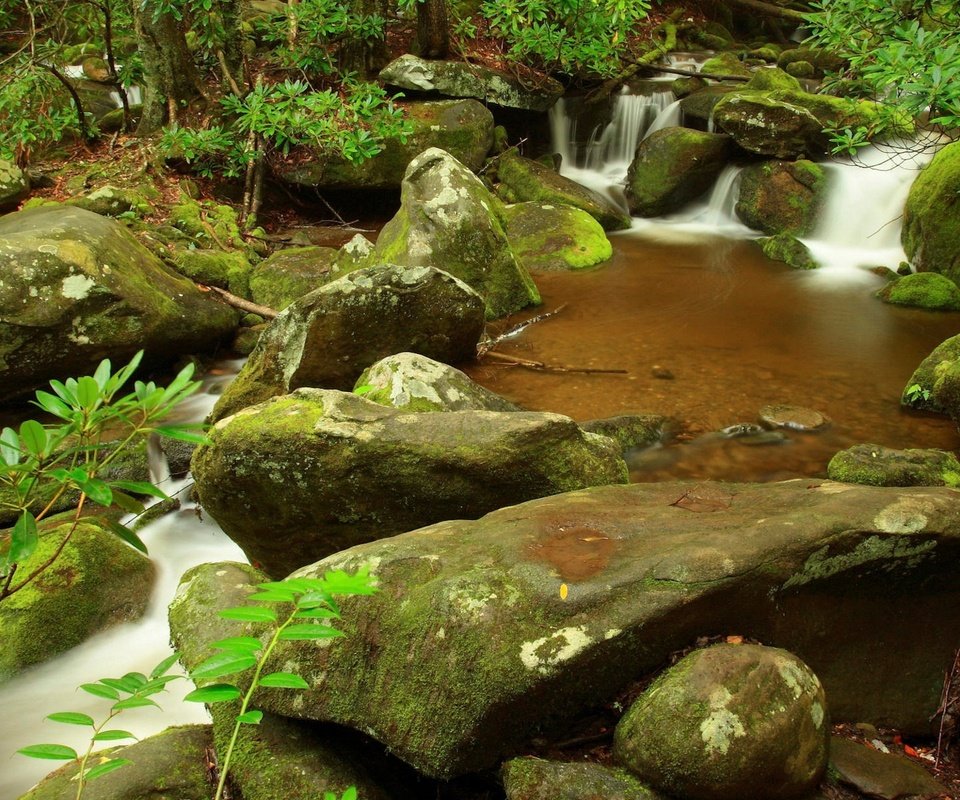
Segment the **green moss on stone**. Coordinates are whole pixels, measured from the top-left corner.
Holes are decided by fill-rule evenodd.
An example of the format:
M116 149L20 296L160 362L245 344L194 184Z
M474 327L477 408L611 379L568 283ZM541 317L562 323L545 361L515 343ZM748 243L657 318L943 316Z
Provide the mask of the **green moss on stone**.
M509 206L505 210L507 239L513 252L521 266L529 270L577 270L595 266L612 257L612 247L601 225L589 214L577 208L534 203L523 203Z
M218 250L189 249L178 252L173 259L178 271L198 283L220 287L228 290L232 293L243 298L250 298L250 276L253 268L243 253L238 251L225 252Z
M791 234L781 233L774 236L762 238L758 240L764 255L773 260L782 262L795 269L802 269L807 270L816 269L820 266L813 258L808 248Z
M873 444L861 444L837 453L828 464L828 475L831 480L877 486L956 486L960 468L960 463L954 455L945 451L916 449L896 450Z
M887 303L943 311L960 311L960 289L953 281L941 274L932 272L910 274L890 282L875 294Z
M921 172L911 187L904 211L902 242L907 255L919 270L941 273L955 282L960 281L960 217L955 206L960 195L960 143L952 143L943 148Z

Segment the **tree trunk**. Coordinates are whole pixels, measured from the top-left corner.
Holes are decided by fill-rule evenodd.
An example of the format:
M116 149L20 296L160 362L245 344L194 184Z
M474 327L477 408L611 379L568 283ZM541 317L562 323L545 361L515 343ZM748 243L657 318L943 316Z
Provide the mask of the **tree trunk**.
M340 71L356 73L360 78L365 78L383 68L390 61L385 39L365 40L358 37L347 37L342 44L339 53ZM388 0L348 0L350 13L365 17L377 15L385 20L388 12Z
M151 0L147 0L145 7L137 0L133 0L135 28L144 68L143 83L143 111L136 133L143 135L155 132L163 125L169 114L175 114L177 109L186 106L203 97L202 87L198 71L186 43L181 25L172 15L164 14L154 19L154 5Z
M216 7L219 13L224 35L221 50L223 55L222 68L226 70L228 74L225 78L227 84L226 89L242 95L242 92L237 92L237 87L243 87L246 82L244 63L241 6L240 0L217 0Z
M446 0L420 0L417 5L417 46L420 56L427 59L439 59L446 58L449 50L449 30Z

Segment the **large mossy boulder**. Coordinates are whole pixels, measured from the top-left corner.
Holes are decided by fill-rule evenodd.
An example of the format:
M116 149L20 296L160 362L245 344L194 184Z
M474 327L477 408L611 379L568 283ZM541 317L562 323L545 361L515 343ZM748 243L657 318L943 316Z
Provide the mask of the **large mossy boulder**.
M625 769L595 763L561 762L529 757L511 759L502 766L500 773L507 800L666 800L662 796L644 784Z
M378 76L383 83L412 91L433 93L452 98L473 98L482 102L502 107L541 112L547 111L565 91L561 83L545 75L539 77L532 89L529 81L521 81L513 75L478 64L461 61L427 60L411 54L404 54L387 65Z
M718 84L712 84L691 93L681 99L680 106L684 122L688 127L706 130L712 121L714 108L720 100L729 94L736 91L735 87Z
M506 206L503 212L506 225L506 235L511 249L520 265L528 271L558 271L590 268L604 262L612 256L612 246L601 225L589 213L571 206L526 202Z
M960 217L955 206L960 192L960 143L952 143L943 148L921 172L911 186L904 210L902 233L902 244L907 255L918 271L939 273L960 284Z
M208 752L213 744L210 725L188 725L168 728L162 732L125 747L113 747L94 755L92 766L101 755L126 759L129 763L86 784L83 791L84 800L207 800L214 795L214 787L208 771ZM74 800L77 795L78 761L71 761L42 780L38 785L22 796L19 800Z
M29 178L14 162L4 159L0 159L0 212L9 210L14 207L29 194L30 186Z
M195 282L203 285L220 287L242 298L249 297L250 288L249 283L253 268L245 253L236 250L224 251L217 249L201 249L187 248L174 253L172 260L177 271Z
M430 148L439 148L448 152L468 168L475 171L480 169L493 143L494 120L490 111L477 101L467 100L402 103L406 120L412 124L414 130L402 140L395 137L384 140L382 152L358 164L334 157L315 162L307 161L279 171L279 176L287 183L326 190L396 189L400 186L408 166L417 155Z
M446 273L430 267L407 267L385 265L352 272L306 295L286 308L261 335L257 346L234 381L227 388L213 409L212 420L220 419L243 408L301 387L351 389L363 370L387 355L410 350L447 363L456 363L474 358L484 324L484 304L479 295L463 282Z
M54 556L58 548L67 540L53 564L23 588L0 602L0 681L68 650L106 627L139 618L147 607L155 572L149 559L123 542L102 524L90 518L81 522L73 534L69 535L71 522L64 522L41 532L38 548L30 558L20 564L13 585Z
M281 642L274 663L293 667L312 687L302 692L272 691L262 697L263 709L283 715L334 722L365 731L425 774L448 777L494 766L502 757L520 754L532 736L607 702L701 636L734 632L793 652L813 669L825 687L833 720L890 725L908 731L928 732L960 634L960 492L940 487L890 489L822 481L796 481L762 484L675 482L602 487L544 498L496 511L476 521L451 520L336 553L296 574L313 575L370 565L381 590L371 597L345 599L341 605L344 636L321 648L310 642ZM250 511L263 514L263 537L272 535L276 495L295 487L297 469L278 467L268 506L250 503ZM235 600L231 593L218 600L186 588L179 601L194 619L206 619ZM273 456L236 459L245 471L272 469ZM407 419L456 420L464 414L407 414ZM237 499L230 514L249 514Z
M670 795L695 800L740 800L749 796L773 800L805 797L818 785L827 765L829 728L825 693L817 677L804 662L784 650L756 645L721 644L691 653L663 673L631 706L616 727L613 752L615 760L654 787Z
M960 311L960 289L955 282L941 274L933 272L922 272L907 275L890 282L877 292L877 297L890 304L909 306L930 310L949 311Z
M718 128L731 136L739 146L750 152L782 159L792 159L823 154L829 149L829 140L824 132L824 128L871 127L877 120L876 104L803 91L797 79L777 69L759 70L746 85L722 98L714 108L713 118ZM909 123L902 122L899 133L909 134Z
M191 464L203 507L252 560L275 578L336 551L442 520L475 518L502 506L588 486L625 482L628 471L613 441L583 432L571 419L549 413L468 411L427 414L398 411L345 392L302 388L224 419L210 432L211 445L198 448Z
M915 449L897 450L874 444L860 444L839 452L832 457L828 465L828 475L832 480L878 486L960 486L960 463L952 453L933 449Z
M0 399L15 395L52 378L87 373L104 357L123 360L142 348L153 358L212 348L236 327L236 311L200 292L192 282L172 272L142 246L120 223L82 209L54 205L13 213L0 218Z
M377 263L388 263L414 267L434 267L450 273L471 287L484 298L487 318L494 319L540 302L539 292L526 270L518 264L506 236L500 203L474 174L450 154L440 149L432 148L417 156L410 164L403 181L400 210L383 228L378 238L373 258Z
M345 274L338 269L337 259L339 252L336 248L318 246L289 247L278 251L256 266L249 278L250 297L254 302L279 311L284 309L297 299Z
M631 212L644 217L659 216L677 210L709 189L727 162L732 149L731 139L727 135L700 132L680 127L670 127L654 132L640 143L627 174L626 193Z
M822 165L802 159L794 162L773 160L750 166L742 171L739 193L735 211L740 220L750 227L770 235L785 233L800 237L811 232L818 220L825 198L826 176Z
M382 359L368 369L359 377L353 391L373 402L407 412L486 410L491 411L517 411L521 409L500 396L475 383L464 373L452 367L416 353L399 353Z
M598 193L559 174L548 166L511 152L503 155L497 165L498 193L508 204L533 201L555 205L568 205L585 211L596 219L606 231L629 229L631 223L629 215Z
M919 365L905 385L900 401L902 406L950 414L960 421L960 403L951 406L949 387L955 382L955 377L960 370L960 335L949 338L941 343Z

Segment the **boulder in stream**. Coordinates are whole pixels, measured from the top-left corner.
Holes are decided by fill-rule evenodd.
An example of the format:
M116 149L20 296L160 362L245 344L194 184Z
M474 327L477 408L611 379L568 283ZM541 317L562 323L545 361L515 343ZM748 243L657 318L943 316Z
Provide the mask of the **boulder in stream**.
M484 301L468 286L448 273L429 267L407 267L384 265L352 272L305 295L285 309L261 335L253 354L216 404L211 419L218 420L245 407L304 386L350 390L362 371L383 357L399 352L413 351L444 362L459 362L473 358L484 326Z
M651 789L629 772L621 768L594 763L561 762L529 757L511 759L502 766L500 773L507 800L667 800L663 796Z
M960 282L960 220L955 208L957 194L960 189L960 143L954 142L941 149L921 172L911 186L904 210L902 233L902 241L905 252L918 271L941 273L956 283Z
M794 236L788 233L780 233L773 236L763 237L757 240L765 256L772 260L782 262L795 269L809 270L820 268L807 246Z
M156 571L150 559L123 542L102 524L91 518L81 522L53 564L22 589L4 599L0 605L0 682L29 667L43 662L78 645L92 635L112 625L138 619L146 609ZM26 575L49 559L68 536L71 523L60 517L60 524L43 530L36 553L20 565L16 577Z
M222 419L210 433L210 444L196 450L191 464L202 506L251 559L276 578L333 552L442 520L475 518L495 508L587 486L627 482L627 470L615 442L583 431L569 418L550 413L474 411L411 413L379 405L354 394L327 390L302 389Z
M739 800L750 796L771 800L804 797L818 785L827 765L829 726L825 693L819 679L805 663L785 650L748 644L722 644L692 652L667 670L635 701L616 726L613 751L614 759L654 788L673 796L701 800Z
M254 302L279 311L284 309L296 300L323 285L343 276L344 272L338 270L337 259L340 252L334 248L318 246L289 247L278 251L257 265L249 277L250 297Z
M501 107L541 112L546 111L563 95L563 85L546 75L540 75L532 89L528 81L523 83L513 75L478 64L461 61L429 60L407 53L389 63L379 74L379 80L386 84L413 91L435 93L446 97L471 98Z
M170 356L212 348L236 327L237 314L232 308L200 292L192 282L166 268L118 222L88 211L54 204L0 217L0 399L8 398L53 378L82 374L92 370L105 356L123 361L141 348L149 357Z
M949 338L941 343L919 365L905 385L900 401L903 406L950 414L960 422L960 381L960 335Z
M943 275L935 272L921 272L893 279L875 294L886 303L942 311L960 311L960 289L955 282Z
M449 153L432 147L418 156L411 162L403 180L400 210L381 230L373 257L376 262L416 267L434 267L450 273L474 289L485 301L487 318L494 319L540 302L540 295L529 274L517 261L507 239L500 203L474 174Z
M915 449L897 450L874 444L860 444L839 452L831 458L827 469L828 475L832 480L878 486L947 486L960 487L960 463L952 453L933 449Z
M742 172L738 199L735 210L740 220L750 227L770 235L786 233L796 236L802 236L811 232L817 222L825 198L826 176L822 166L805 158L795 161L771 160L745 168Z
M598 193L562 176L545 164L522 157L512 152L502 155L497 165L498 193L506 202L515 203L532 201L551 204L568 205L585 211L596 219L606 231L629 229L631 224L629 215L609 200Z
M575 270L593 267L612 257L612 246L600 224L588 213L572 206L530 202L506 205L504 212L506 235L511 249L520 265L527 270L540 271Z
M309 576L370 565L381 590L373 597L347 598L341 603L343 636L320 648L311 642L281 642L274 663L293 667L312 687L299 693L273 689L262 697L262 709L285 716L333 722L367 732L423 773L444 778L494 766L504 756L518 755L531 737L613 698L701 636L734 632L794 653L813 669L825 688L834 721L865 721L928 734L960 632L960 530L956 489L938 487L892 489L822 481L799 480L764 484L674 482L601 487L548 497L495 511L478 520L450 520L339 552L295 573ZM262 513L264 539L277 531L276 488L250 502L224 499L234 515ZM187 619L206 620L234 600L193 591L190 584L177 597ZM296 469L282 466L298 448L286 446L284 462L270 456L239 460L244 471L277 469L274 486L296 489ZM264 432L297 419L284 411L297 397L262 407ZM454 426L467 415L491 416L489 411L409 415ZM226 449L229 426L214 431L214 448ZM391 422L384 416L381 427L366 428L375 444ZM316 490L307 501L290 498L290 507L316 507ZM175 625L174 637L185 643L196 634ZM529 414L500 414L518 423ZM314 415L299 424L312 431Z
M632 212L644 217L660 216L677 210L709 189L727 162L732 148L731 138L723 134L706 133L681 127L670 127L656 131L645 138L639 145L628 172L626 182L626 195Z

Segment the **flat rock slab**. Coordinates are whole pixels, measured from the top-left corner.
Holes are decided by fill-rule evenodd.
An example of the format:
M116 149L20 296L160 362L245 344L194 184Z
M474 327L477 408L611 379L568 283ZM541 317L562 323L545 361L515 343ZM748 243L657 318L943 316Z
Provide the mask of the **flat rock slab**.
M924 800L946 796L948 791L921 766L901 756L880 752L857 742L835 736L831 738L831 766L836 773L840 782L855 789L868 797L883 800L900 800L905 797L914 800Z
M331 721L364 730L427 775L448 777L492 766L503 756L515 754L535 733L612 697L700 636L737 633L797 654L821 677L834 720L867 721L927 732L960 631L960 492L949 488L883 488L800 480L758 485L677 482L604 487L568 493L501 509L475 521L448 521L335 554L297 573L309 574L370 564L382 587L377 595L342 602L344 637L322 648L313 643L284 642L276 662L305 677L311 688L303 692L274 691L262 698L263 708L282 715Z

